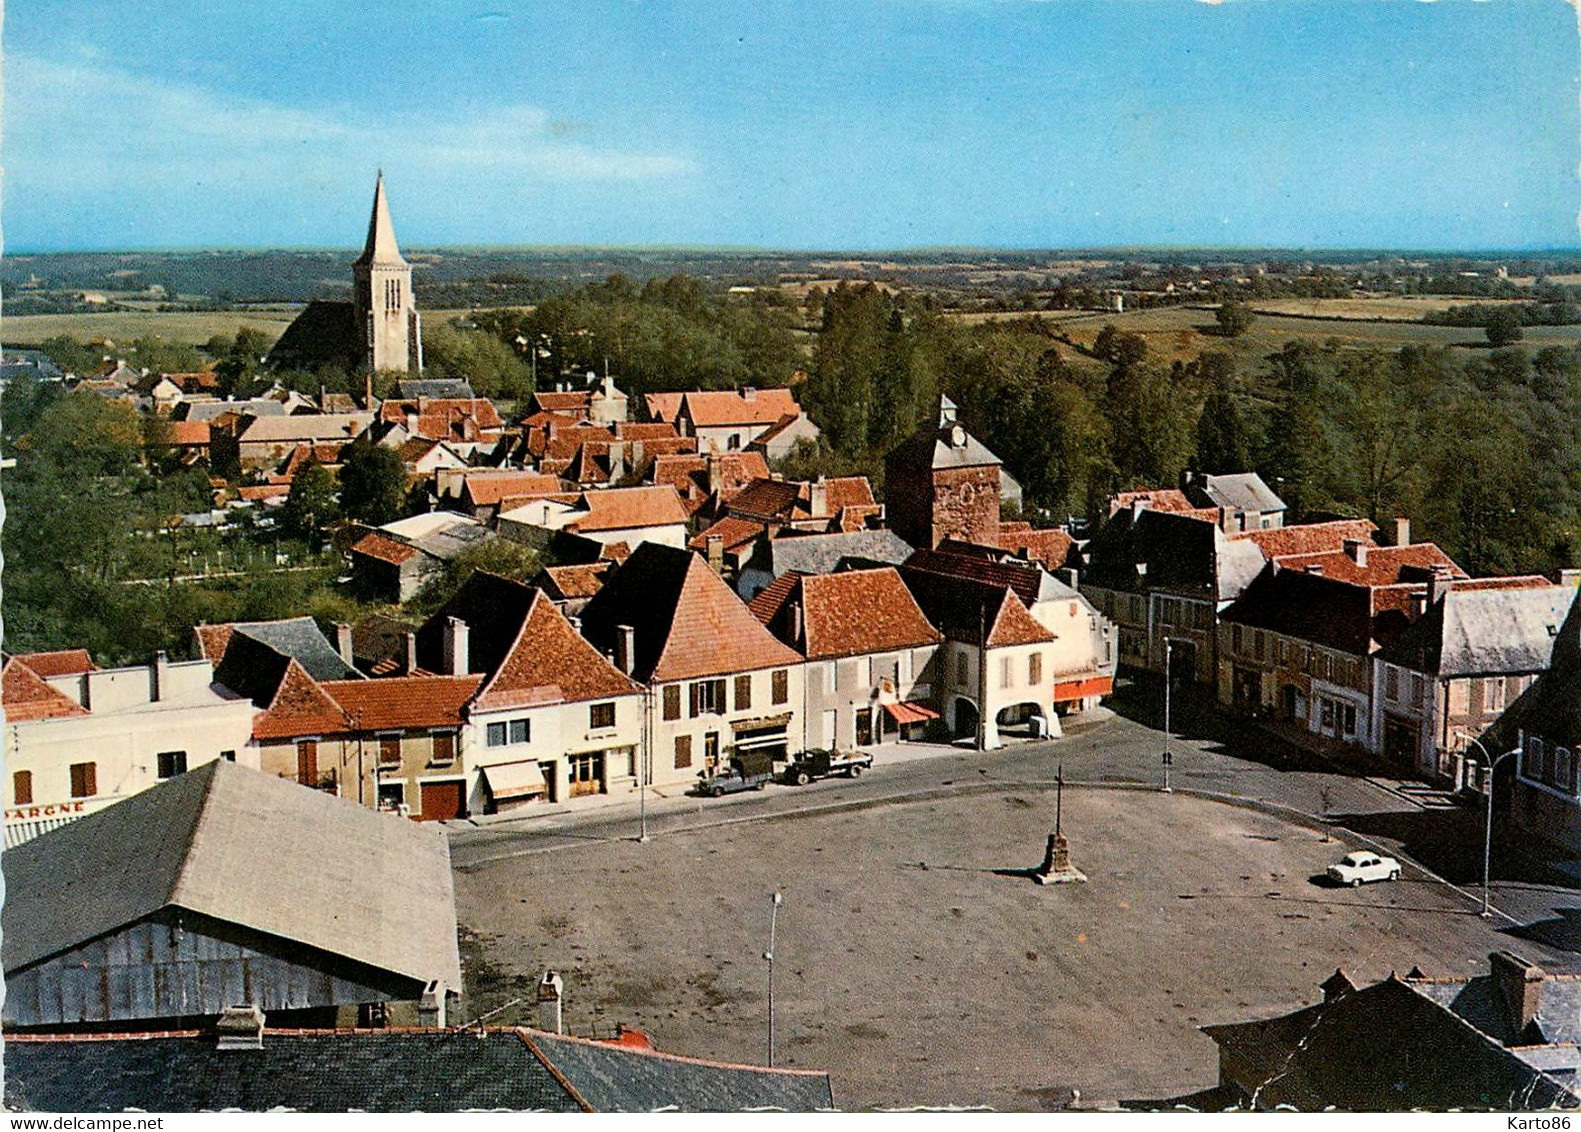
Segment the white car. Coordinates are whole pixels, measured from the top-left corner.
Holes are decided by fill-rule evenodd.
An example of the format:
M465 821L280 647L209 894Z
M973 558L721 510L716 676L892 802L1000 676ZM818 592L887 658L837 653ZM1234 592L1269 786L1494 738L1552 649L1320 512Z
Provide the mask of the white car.
M1330 880L1342 885L1357 886L1365 882L1397 880L1401 874L1401 867L1395 859L1368 852L1354 852L1347 855L1338 863L1328 867L1327 874Z

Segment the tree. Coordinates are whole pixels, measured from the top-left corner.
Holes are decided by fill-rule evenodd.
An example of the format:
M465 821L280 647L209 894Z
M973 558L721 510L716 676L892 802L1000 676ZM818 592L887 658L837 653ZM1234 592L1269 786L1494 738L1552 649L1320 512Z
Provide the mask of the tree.
M282 529L288 536L310 541L316 540L318 531L339 517L334 480L326 469L311 459L295 474L286 503L281 509L280 521Z
M1489 315L1484 328L1489 344L1497 348L1511 345L1523 338L1522 319L1520 313L1514 307L1499 307Z
M1236 400L1227 390L1217 389L1207 397L1197 424L1196 467L1210 475L1245 473L1253 470L1253 439Z
M1221 303L1216 313L1216 318L1221 332L1224 336L1234 338L1242 336L1251 328L1255 320L1252 310L1247 304L1237 301Z
M346 516L374 526L379 526L396 520L405 513L407 497L407 473L399 452L361 437L345 450L339 478L341 509Z
M1120 331L1112 324L1106 324L1096 336L1092 349L1095 356L1121 369L1139 364L1146 359L1148 347L1145 338L1138 334Z
M542 559L533 549L502 537L493 537L471 546L445 563L443 568L430 577L408 605L413 611L426 615L436 610L452 597L475 571L481 570L519 581L527 581L542 569Z

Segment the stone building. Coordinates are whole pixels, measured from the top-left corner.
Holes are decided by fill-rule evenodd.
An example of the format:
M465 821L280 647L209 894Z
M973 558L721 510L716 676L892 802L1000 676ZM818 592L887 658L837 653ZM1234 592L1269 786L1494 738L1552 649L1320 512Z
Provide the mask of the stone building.
M919 430L886 456L886 496L889 527L914 546L932 550L946 538L995 546L999 545L1001 493L1001 461L958 422L956 403L941 395L937 422Z

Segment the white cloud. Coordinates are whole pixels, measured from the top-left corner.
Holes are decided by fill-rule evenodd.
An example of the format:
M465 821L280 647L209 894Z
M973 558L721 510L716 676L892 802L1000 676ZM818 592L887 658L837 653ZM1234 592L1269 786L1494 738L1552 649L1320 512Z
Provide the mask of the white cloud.
M345 108L283 105L122 70L79 54L70 62L12 53L6 57L5 141L10 171L21 179L73 193L92 186L130 191L251 179L265 184L333 179L380 164L456 179L512 177L571 182L629 182L687 178L698 170L689 156L565 140L554 116L538 106L515 105L451 114L399 110L380 116Z

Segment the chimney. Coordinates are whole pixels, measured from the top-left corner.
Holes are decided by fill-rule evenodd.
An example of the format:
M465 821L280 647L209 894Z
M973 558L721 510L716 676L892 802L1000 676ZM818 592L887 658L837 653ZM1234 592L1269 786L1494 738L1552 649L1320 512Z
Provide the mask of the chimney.
M1079 590L1080 573L1078 569L1073 567L1067 567L1056 571L1056 576L1060 578L1066 584L1073 589Z
M756 392L755 388L751 386L746 386L741 391L742 399L748 402L755 401Z
M615 664L623 673L630 675L633 669L634 657L634 628L629 625L616 625L615 654Z
M336 640L336 650L345 664L352 665L354 653L353 648L352 628L348 623L338 622L334 624Z
M447 1024L446 1012L446 988L441 980L431 980L425 987L419 1000L417 1010L419 1026L424 1028L439 1029L445 1028Z
M405 674L410 675L418 669L416 633L409 631L404 634L406 663Z
M469 671L469 629L467 623L459 618L451 616L445 619L443 643L445 672L451 675L466 675Z
M723 549L723 537L716 534L708 536L706 543L707 552L706 557L709 565L717 574L722 574L724 570Z
M1395 521L1395 546L1402 546L1411 545L1411 520L1407 517L1397 517Z
M810 502L808 507L813 517L827 515L829 509L827 483L821 474L817 479L809 485Z
M1230 529L1230 522L1231 514L1230 509L1224 506L1219 506L1217 509L1217 524L1222 531L1228 532Z
M1429 606L1436 604L1441 601L1451 587L1452 579L1449 569L1441 565L1434 565L1432 576L1428 584L1427 597L1427 602Z
M1542 968L1506 950L1490 952L1490 972L1496 999L1504 1008L1512 1040L1507 1044L1519 1044L1526 1029L1534 1023L1540 1011L1541 989L1545 974Z
M1324 576L1324 567L1321 563L1308 564L1304 569L1304 572L1314 576Z
M801 648L804 644L804 634L805 630L804 617L804 608L800 600L791 603L790 607L791 613L791 636L794 647Z
M1344 553L1360 568L1366 569L1368 562L1368 552L1369 548L1363 539L1344 539L1343 544Z
M1426 612L1429 606L1429 594L1425 591L1415 591L1410 594L1411 609L1410 618L1413 622L1422 617Z
M1581 570L1575 569L1559 569L1552 574L1551 578L1556 585L1572 588L1576 588L1581 585Z
M169 665L168 656L165 650L159 650L151 667L151 702L159 702L169 694Z
M227 1007L221 1014L216 1024L217 1048L222 1051L231 1050L261 1049L265 1018L258 1005L248 1005Z
M1131 515L1133 523L1140 519L1143 512L1146 508L1146 500L1142 498L1134 498L1131 503Z
M563 1033L562 1001L563 995L563 979L553 970L546 970L538 985L537 997L538 1011L538 1028L546 1032L558 1034Z

